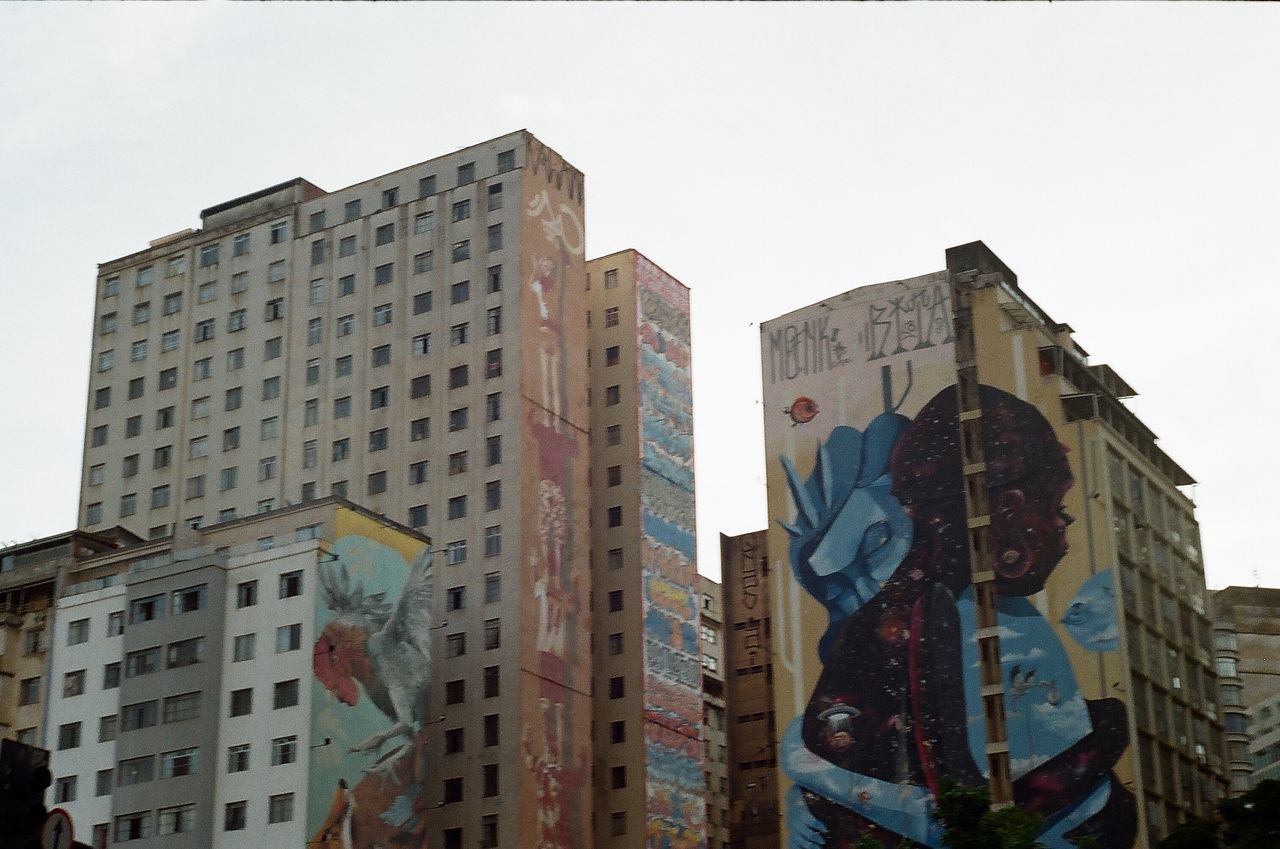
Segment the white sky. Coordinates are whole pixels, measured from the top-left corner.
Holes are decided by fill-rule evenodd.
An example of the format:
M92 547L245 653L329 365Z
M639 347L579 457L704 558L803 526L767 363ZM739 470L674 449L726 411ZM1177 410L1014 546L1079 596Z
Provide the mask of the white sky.
M782 5L2 4L0 13L0 542L69 530L75 522L96 263L144 248L148 239L198 224L199 209L298 175L330 190L525 126L587 173L589 256L635 246L692 288L701 571L718 574L718 535L765 526L757 322L858 285L939 270L946 247L981 238L1019 275L1019 283L1056 320L1070 323L1095 362L1108 362L1143 395L1130 403L1194 477L1210 585L1280 583L1264 521L1277 504L1275 325L1279 310L1275 204L1280 195L1280 11L1264 4Z

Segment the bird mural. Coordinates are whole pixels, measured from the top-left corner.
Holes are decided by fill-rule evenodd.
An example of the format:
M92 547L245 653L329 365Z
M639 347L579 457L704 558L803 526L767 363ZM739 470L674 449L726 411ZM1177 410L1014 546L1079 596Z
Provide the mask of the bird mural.
M322 564L319 570L319 594L334 618L326 623L313 647L313 669L317 681L342 704L353 707L365 697L391 724L351 746L348 752L376 756L364 770L390 782L405 774L405 761L414 758L419 747L414 744L425 720L428 687L431 679L430 622L433 590L430 552L425 549L412 565L395 607L386 601L386 593L366 593L363 582L353 580L345 564ZM391 825L413 830L421 817L416 781L381 812L381 819ZM398 745L382 750L395 740ZM408 775L418 771L410 765Z

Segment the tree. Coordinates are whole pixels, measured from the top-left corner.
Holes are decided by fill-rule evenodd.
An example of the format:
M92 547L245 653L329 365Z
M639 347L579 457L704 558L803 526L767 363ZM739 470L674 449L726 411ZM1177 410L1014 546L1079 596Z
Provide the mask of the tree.
M935 817L943 826L943 841L949 849L1044 849L1036 839L1042 827L1042 817L1014 807L991 810L989 793L985 787L961 785L945 779L936 797L937 809Z
M1217 816L1211 820L1191 819L1175 827L1158 845L1158 849L1273 849L1280 846L1280 780L1264 780L1242 796L1220 801L1217 807Z

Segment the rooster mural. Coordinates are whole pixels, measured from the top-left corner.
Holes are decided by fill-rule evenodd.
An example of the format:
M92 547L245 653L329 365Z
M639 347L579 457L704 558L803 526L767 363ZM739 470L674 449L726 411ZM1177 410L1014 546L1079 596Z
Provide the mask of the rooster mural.
M425 802L420 791L425 779L424 721L431 673L430 638L432 575L429 550L424 549L411 565L394 605L393 575L404 575L404 559L383 545L370 548L367 540L358 541L365 544L333 564L321 564L318 574L320 612L325 623L313 647L314 680L339 703L328 702L332 719L345 733L335 738L342 748L328 756L341 759L339 788L332 803L345 809L339 817L331 811L317 837L330 840L341 832L343 849L379 846L420 845L425 826ZM353 578L347 562L358 561L363 578Z

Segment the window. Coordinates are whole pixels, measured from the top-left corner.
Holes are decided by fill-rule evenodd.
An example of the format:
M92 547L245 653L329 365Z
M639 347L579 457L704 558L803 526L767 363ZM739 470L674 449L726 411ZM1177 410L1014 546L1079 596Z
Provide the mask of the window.
M394 223L389 223L378 226L375 230L375 246L380 246L392 243L395 239L395 227Z
M455 305L467 302L470 298L469 289L469 281L464 280L452 285L450 292L450 303Z
M621 655L623 652L623 633L613 633L608 636L608 654L612 656Z
M394 263L387 263L377 266L375 269L374 281L375 285L385 285L394 281Z
M622 480L622 470L620 465L617 465L608 467L607 472L607 485L611 487L620 485Z
M424 211L414 216L414 233L418 235L424 234L429 232L433 229L434 223L434 213L431 211Z
M488 186L488 202L487 206L489 211L494 211L502 208L503 204L502 183L495 183Z
M465 261L470 259L470 243L468 239L453 243L451 250L451 259L453 263Z
M453 475L465 473L468 467L468 454L465 450L449 454L449 475Z
M391 361L391 347L389 344L375 347L371 350L371 366L375 368L388 365Z
M326 225L326 211L322 209L309 214L309 228L310 232L315 232L324 229Z
M264 379L262 385L262 400L272 400L280 397L280 379L278 376L270 377Z
M612 385L607 387L606 386L605 400L606 406L614 406L620 403L620 385Z
M111 392L111 387L105 387L95 390L94 405L95 409L102 409L110 406Z
M134 341L131 345L131 349L130 358L132 362L144 361L147 355L148 343L146 339Z
M486 511L493 511L501 508L502 495L501 494L501 480L485 482L485 507Z
M107 622L106 635L109 638L121 635L124 630L124 611L113 611L108 614Z
M606 431L606 444L609 446L618 446L621 442L621 430L620 425L610 425Z
M67 646L76 645L88 642L89 636L89 619L85 618L70 622L68 628L68 635Z
M344 222L349 222L361 217L361 199L356 199L344 203Z
M297 736L286 736L273 739L271 765L284 765L294 763L297 758Z
M458 185L463 185L471 182L475 180L475 166L474 162L469 162L458 166L457 171L457 181Z
M336 318L336 336L341 337L349 335L354 331L354 315L349 314Z
M493 294L501 292L502 288L502 268L500 264L488 267L487 271L488 293Z
M119 515L122 517L130 516L136 514L137 506L137 497L135 493L130 493L121 496L119 511Z
M465 430L468 426L468 408L464 407L449 411L449 432L455 432Z
M413 260L413 270L414 274L420 274L432 270L433 264L433 251L426 251L414 255Z
M310 264L314 266L323 264L325 260L326 239L318 239L312 241L310 247Z
M465 655L466 651L466 636L464 632L446 635L446 657L451 658L455 658Z
M85 520L86 526L96 525L102 521L102 502L94 502L86 505Z
M119 843L150 837L150 831L151 817L149 812L134 813L121 815L115 817L114 842Z
M355 290L355 279L354 275L344 275L338 279L338 297L340 298L349 296L354 294Z
M18 702L19 706L24 706L38 703L40 699L41 678L39 676L21 680L19 684Z
M611 700L625 698L625 679L621 676L616 676L609 679L609 697Z
M276 456L268 456L270 457L261 458L259 462L258 473L258 482L264 482L274 479L276 475Z
M247 771L250 765L250 744L239 744L228 748L228 762L227 771L231 773Z
M342 438L332 442L332 460L336 462L347 459L350 455L350 443L349 438Z
M252 688L244 688L231 691L230 697L230 707L229 716L234 717L247 715L252 712Z
M85 680L86 676L85 669L64 673L63 692L63 698L70 698L84 694Z
M502 348L486 351L486 379L491 379L502 376Z
M619 612L623 610L624 606L624 598L622 590L611 590L608 594L608 608L609 612Z
M465 702L465 680L455 680L447 681L445 685L445 702L447 705L460 704Z
M618 285L618 273L617 269L610 269L605 271L604 278L604 289L615 289Z
M499 773L497 764L485 764L482 771L483 785L483 797L493 797L499 795Z
M125 457L122 462L122 477L129 478L137 475L139 467L139 454L132 454Z
M335 361L335 377L343 377L348 376L352 373L353 367L353 357L350 355L339 356Z
M173 612L175 615L194 611L202 609L205 605L207 589L207 585L203 584L174 591L172 595Z
M301 595L303 590L303 573L300 571L294 571L280 575L279 582L279 598L284 599Z
M491 423L501 420L501 393L489 393L486 398L486 421Z
M96 774L95 787L95 796L98 797L110 795L114 780L114 770L110 768L106 769L98 770ZM103 835L103 841L102 846L105 847L105 835ZM99 845L95 843L95 847Z
M419 190L419 199L425 198L436 193L436 177L432 175L420 178L418 186Z
M238 471L238 467L229 467L221 470L219 476L219 491L224 492L234 489L237 485Z
M455 754L463 752L465 748L465 728L452 728L446 730L444 735L445 747L445 754Z
M605 328L618 326L620 322L619 309L617 306L605 308Z
M621 506L616 505L607 508L607 526L611 528L622 526L622 511Z
M457 540L447 544L446 549L446 560L449 565L458 565L467 562L467 540Z
M500 250L503 246L503 231L501 222L487 227L487 249L491 252Z
M207 379L212 376L212 357L205 357L194 361L193 366L193 381L199 381Z
M616 765L611 767L610 772L610 781L611 789L621 789L625 788L627 783L626 776L626 769L625 765Z
M99 742L110 742L115 740L118 736L119 722L117 715L109 715L100 717L99 730ZM115 664L118 669L119 664Z
M443 803L457 803L463 801L463 779L460 777L446 778L443 783Z
M230 412L240 408L243 400L243 387L233 387L225 391L224 406L224 410Z
M367 477L367 495L373 495L380 494L386 491L387 485L387 478L385 470L370 473Z
M502 331L502 310L501 305L487 309L486 328L486 334L491 336L498 334Z
M333 415L335 419L339 419L349 417L351 413L351 400L350 396L342 396L334 400L334 411Z
M256 652L256 634L250 633L235 636L233 642L233 662L242 662L254 659Z
M167 779L198 774L198 748L185 748L161 753L161 770L160 775L161 779Z
M624 810L610 813L610 827L612 836L622 836L627 834L626 813Z
M314 426L318 423L319 413L319 399L314 398L308 399L304 402L304 427L310 427Z
M192 400L191 409L191 416L192 420L206 418L209 414L209 396L202 396Z
M147 266L138 269L136 275L136 287L142 288L152 284L154 277L154 270L152 266Z
M204 637L196 637L168 644L167 652L167 668L179 668L200 663L203 659L204 647Z
M502 446L500 434L486 438L486 466L492 466L500 464L502 459Z
M483 674L484 688L484 698L497 698L500 694L500 671L498 666L490 666L484 668Z
M278 358L282 355L282 337L272 337L264 341L264 362Z
M380 428L369 432L369 452L375 452L385 450L388 445L388 428Z
M467 515L467 495L459 495L448 499L448 519L453 520L463 518Z
M269 244L275 244L283 243L287 237L287 221L280 221L272 224L269 231Z
M104 299L117 296L119 291L119 276L112 276L104 279L102 296Z
M373 310L373 314L372 323L374 327L389 325L392 321L393 316L392 305L388 303L375 306Z
M236 257L248 254L250 249L250 233L242 233L234 236L232 242L232 256Z
M465 199L453 203L451 213L451 220L454 222L459 222L470 218L471 214L471 203L469 199Z
M411 398L422 398L430 395L431 383L430 374L422 375L416 377L411 380Z
M125 669L126 679L154 673L160 669L160 649L159 646L131 652L125 655Z
M410 441L418 441L428 439L430 435L430 417L412 420L410 423Z
M484 537L484 552L486 557L493 557L501 554L501 541L502 539L500 526L491 526L485 528Z
M66 750L80 747L81 741L81 724L77 722L60 725L58 743L58 750Z
M464 364L459 366L451 367L449 374L449 388L454 389L467 386L469 381L468 376L468 366Z
M380 409L389 406L389 386L383 386L374 388L370 390L370 409Z
M278 795L270 796L266 802L266 822L293 822L293 793L283 793Z
M186 804L178 806L159 809L157 813L157 834L162 835L168 835L180 833L188 833L194 831L195 819L195 804Z
M232 831L245 830L247 823L247 802L243 801L227 802L224 812L224 831Z
M283 298L276 298L267 301L264 307L264 322L270 322L284 319L284 303Z
M418 528L425 527L428 523L428 505L417 505L409 508L408 513L408 525L413 528Z
M446 610L451 612L465 609L465 594L466 588L463 586L448 588L446 591Z
M200 718L201 692L192 692L168 697L163 700L162 715L162 721L167 724Z
M108 432L108 425L100 425L93 428L91 435L91 447L100 447L106 444Z
M498 173L503 173L515 169L515 150L511 149L498 153L497 164Z
M137 624L162 618L164 597L160 595L153 595L144 598L136 599L130 602L129 617L129 625Z
M501 640L500 633L500 620L496 619L485 620L484 627L484 650L491 650L499 648Z
M617 720L610 723L610 731L611 743L616 744L625 742L626 738L625 720Z
M114 350L106 350L99 353L97 359L97 372L103 372L110 371L114 365Z
M423 356L430 353L430 349L431 333L427 333L417 335L412 338L412 352L414 356Z
M260 441L269 441L277 438L279 431L279 420L277 416L272 416L261 419L260 426Z
M162 302L162 315L171 315L181 311L182 305L182 292L175 292L164 295Z

